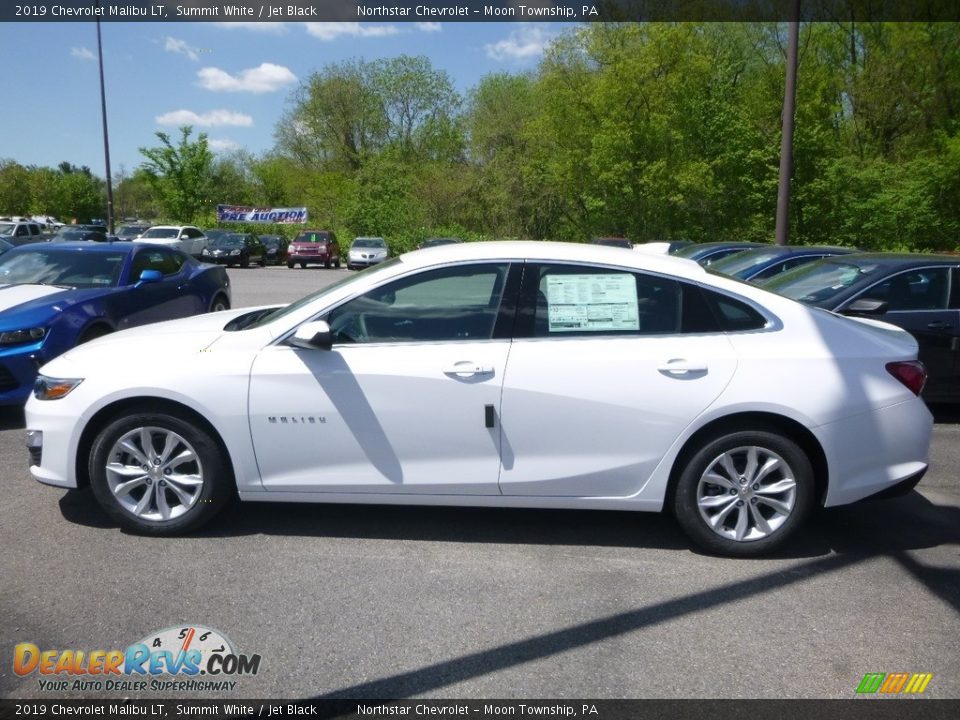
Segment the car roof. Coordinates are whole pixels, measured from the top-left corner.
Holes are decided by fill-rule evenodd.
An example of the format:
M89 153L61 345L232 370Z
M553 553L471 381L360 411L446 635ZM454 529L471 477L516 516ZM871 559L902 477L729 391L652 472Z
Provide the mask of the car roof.
M960 263L960 256L954 255L915 253L856 253L858 254L842 257L843 261L848 263L863 264L867 263L874 264L905 266L913 265L936 264L955 265ZM835 258L825 258L826 261L839 259Z
M540 241L484 241L441 245L403 254L399 257L407 266L416 267L434 265L440 262L459 262L473 260L515 260L547 261L607 264L642 270L672 274L692 279L703 279L707 271L694 261L674 256L624 252L622 248L584 243Z
M149 244L124 241L104 242L76 241L66 241L68 242L35 243L19 246L8 252L30 252L45 249L54 249L59 252L64 251L91 252L113 252L120 251L129 252L149 246Z

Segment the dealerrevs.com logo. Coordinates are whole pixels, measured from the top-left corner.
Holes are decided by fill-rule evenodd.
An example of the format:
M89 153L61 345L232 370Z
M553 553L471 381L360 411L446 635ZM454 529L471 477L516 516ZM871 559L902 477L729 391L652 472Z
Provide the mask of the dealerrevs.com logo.
M899 672L897 673L867 673L861 681L856 690L857 695L870 695L874 694L889 695L909 694L923 694L933 677L932 673L913 673Z
M197 625L169 628L150 634L123 650L40 649L37 645L29 642L17 644L14 649L13 668L17 676L26 677L37 674L40 691L197 691L202 692L233 691L238 683L235 677L257 675L261 660L260 654L238 654L229 640L219 631Z

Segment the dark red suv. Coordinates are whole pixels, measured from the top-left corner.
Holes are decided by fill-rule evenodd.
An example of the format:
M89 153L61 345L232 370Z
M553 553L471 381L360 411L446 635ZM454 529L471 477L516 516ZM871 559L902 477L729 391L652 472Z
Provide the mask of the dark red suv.
M341 265L339 245L334 232L328 230L308 229L300 232L289 245L287 257L287 267L292 269L298 262L301 268L305 268L309 264L323 264L327 269L333 265L339 269Z

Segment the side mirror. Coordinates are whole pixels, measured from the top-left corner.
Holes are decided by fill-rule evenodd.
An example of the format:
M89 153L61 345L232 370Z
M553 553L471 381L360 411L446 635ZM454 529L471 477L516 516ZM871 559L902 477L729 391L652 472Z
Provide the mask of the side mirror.
M312 350L330 350L332 347L332 332L327 322L323 321L315 321L305 323L298 327L294 334L288 338L287 343L297 348Z
M137 285L137 286L149 283L158 282L163 279L163 275L161 271L153 269L146 269L141 272Z
M862 298L856 300L842 308L839 313L845 315L875 317L881 316L887 312L889 305L887 301L867 298Z

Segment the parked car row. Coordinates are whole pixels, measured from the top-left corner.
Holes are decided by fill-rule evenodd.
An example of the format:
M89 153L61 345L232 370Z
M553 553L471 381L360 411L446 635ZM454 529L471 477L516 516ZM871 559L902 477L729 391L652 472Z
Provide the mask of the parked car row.
M919 359L926 365L928 376L922 397L931 402L960 402L960 255L862 253L853 248L810 246L773 246L765 244L716 242L688 245L674 252L676 256L692 259L716 273L753 283L801 302L845 315L875 318L907 330L919 343Z

